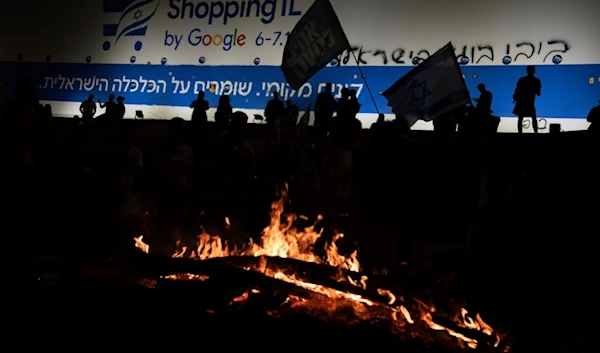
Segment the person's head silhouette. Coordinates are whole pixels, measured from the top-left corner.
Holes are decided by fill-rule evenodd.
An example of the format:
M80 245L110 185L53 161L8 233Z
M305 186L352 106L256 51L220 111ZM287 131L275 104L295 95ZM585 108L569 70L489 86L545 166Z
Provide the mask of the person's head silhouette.
M119 96L117 99L118 104L119 103L123 103L125 99L123 96Z
M379 123L383 123L385 120L385 115L380 113L378 116L377 122Z
M246 126L247 128L248 116L244 113L239 111L235 111L231 116L231 121L229 133L233 136L235 140L238 140L238 142L244 138L245 132Z
M198 100L200 100L204 99L205 95L205 92L201 90L201 91L198 92Z
M486 88L485 84L481 83L477 86L477 87L480 92L481 93L482 93L486 92Z
M330 82L326 83L325 90L325 92L330 93L332 93L332 84L333 83Z
M528 75L531 76L533 76L534 75L536 71L535 66L528 66L526 70Z
M174 144L178 144L182 143L185 139L186 135L186 130L185 121L179 117L175 117L169 121L169 133L171 140Z
M112 102L115 98L114 94L110 94L108 98L108 100Z
M248 117L245 113L240 111L237 111L233 113L231 119L233 128L234 127L242 127L246 125L248 121Z
M342 98L348 98L349 96L349 89L345 87L341 89L341 94Z
M225 105L230 104L230 99L229 95L221 95L219 99L219 105Z
M273 93L273 97L274 99L278 99L279 97L279 93L278 91L274 91Z
M93 94L90 94L88 97L88 99L89 101L93 101L95 97Z

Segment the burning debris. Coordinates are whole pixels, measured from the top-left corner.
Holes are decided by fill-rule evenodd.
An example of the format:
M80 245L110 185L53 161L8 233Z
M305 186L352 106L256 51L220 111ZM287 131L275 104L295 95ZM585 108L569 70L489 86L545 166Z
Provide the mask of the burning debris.
M159 278L145 284L148 288L156 288L166 281L209 283L214 279L218 282L223 281L245 282L252 287L228 301L229 306L245 305L252 302L277 297L280 302L276 307L264 310L268 316L279 319L293 312L301 312L328 322L343 321L345 325L367 323L386 326L388 331L406 339L418 336L423 342L444 341L456 347L508 353L510 347L506 339L483 320L479 314L470 315L467 310L459 306L454 306L452 312L439 312L435 307L418 298L418 294L405 285L381 276L369 276L361 272L356 250L349 256L340 255L336 243L344 234L337 234L325 247L325 257L316 256L314 246L321 235L314 225L301 230L295 228L296 215L283 213L288 191L284 188L281 198L272 204L271 222L263 231L260 245L251 241L243 249L231 248L218 236L212 236L204 232L198 236L196 249L179 248L171 259L156 261L152 273ZM150 254L150 249L141 236L135 239L135 246L146 253ZM217 309L207 308L207 312L217 313Z

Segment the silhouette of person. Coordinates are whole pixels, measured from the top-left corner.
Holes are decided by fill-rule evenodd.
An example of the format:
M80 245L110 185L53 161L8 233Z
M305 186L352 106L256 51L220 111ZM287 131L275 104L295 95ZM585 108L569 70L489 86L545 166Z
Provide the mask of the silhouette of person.
M348 115L348 110L347 108L350 95L349 90L348 88L344 87L341 91L341 96L336 103L337 117L340 118L346 118Z
M327 83L324 92L319 93L315 105L315 126L319 131L320 134L326 136L328 131L330 130L331 124L336 106L335 98L332 93L333 91L333 87L332 83Z
M299 110L298 106L294 104L291 100L287 100L285 109L284 118L281 124L282 128L290 126L296 126L296 125L298 121L299 114Z
M115 109L117 104L114 101L115 97L114 94L110 94L107 102L103 104L99 98L98 101L100 108L104 109L105 107L105 113L106 115L111 117L112 118L116 116L116 112Z
M197 99L192 102L189 107L193 109L191 123L190 136L192 140L192 146L195 152L199 155L202 137L204 128L207 122L207 110L209 109L209 105L205 98L205 91L199 91L198 94Z
M356 116L360 111L361 105L358 101L357 95L357 91L355 90L349 90L348 93L349 96L347 104L348 112L348 117L352 118L356 118Z
M385 127L385 115L380 113L375 123L372 124L370 128L371 134L371 144L373 145L377 145L381 144L382 140L381 138L383 134Z
M587 117L587 121L591 123L588 129L588 130L591 134L594 140L598 140L598 138L600 135L600 105L593 107L590 111ZM600 104L600 99L599 102Z
M229 124L232 113L233 113L229 95L222 95L219 99L218 106L215 115L215 121L218 123L221 130L224 130L227 125Z
M82 119L85 125L86 124L90 124L93 122L93 118L97 110L97 107L95 102L94 101L94 95L90 93L87 100L83 101L80 106L80 112L82 115Z
M120 96L118 97L117 98L117 102L114 108L114 116L117 121L119 121L123 119L126 111L125 104L124 106L125 97L121 96Z
M207 122L207 111L209 108L209 104L205 99L205 95L204 91L199 91L198 94L197 99L192 102L189 107L193 109L192 118L192 123L200 123L202 124Z
M270 140L272 144L277 144L279 140L279 129L280 119L285 115L285 109L284 104L279 98L279 92L275 91L273 94L273 98L267 103L264 114L267 120L267 125L269 132Z
M483 118L488 117L491 113L491 108L493 96L491 92L487 90L485 84L481 83L477 87L480 93L480 97L473 100L477 103L476 107L479 117Z
M486 88L485 84L481 83L477 87L480 93L480 98L474 98L474 101L477 103L475 108L477 115L477 125L480 131L487 131L489 125L491 127L491 115L492 111L491 108L493 97L492 93Z
M538 125L535 104L535 97L541 95L541 82L538 78L534 76L535 72L535 66L528 66L526 70L527 72L527 76L522 77L518 80L515 91L513 95L513 99L515 103L515 107L513 112L518 118L518 132L522 134L523 124L523 117L532 117L532 125L535 133L538 133Z
M312 103L309 103L303 115L299 120L297 125L299 129L300 133L300 138L304 139L306 135L310 116L311 106Z
M437 138L443 141L450 141L454 136L456 132L458 123L456 115L458 114L458 110L452 110L443 114L433 121L434 130L436 138Z

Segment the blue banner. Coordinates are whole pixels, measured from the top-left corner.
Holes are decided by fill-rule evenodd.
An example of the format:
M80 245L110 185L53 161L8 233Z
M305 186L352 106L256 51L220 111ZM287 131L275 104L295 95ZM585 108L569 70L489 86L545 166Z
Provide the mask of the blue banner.
M361 113L377 113L358 69L352 66L328 67L322 70L297 91L286 84L280 68L276 66L221 66L189 65L185 66L122 64L86 64L4 62L0 66L0 79L10 92L10 83L20 77L27 76L35 81L42 100L82 102L90 93L101 99L111 93L126 96L126 104L188 106L199 90L205 90L210 105L216 107L219 95L230 94L232 106L238 109L263 109L274 91L279 91L283 99L290 99L302 107L315 100L318 93L324 90L325 83L332 82L337 96L344 87L356 90L362 105ZM536 103L538 116L550 118L586 118L590 109L597 104L600 97L600 85L597 81L600 65L537 66L537 76L542 80L542 93ZM517 80L525 74L525 66L461 66L471 97L478 97L477 84L484 83L494 96L492 108L495 115L511 118L514 107L512 97ZM410 70L411 66L382 67L378 66L362 67L381 113L391 114L391 110L381 93Z

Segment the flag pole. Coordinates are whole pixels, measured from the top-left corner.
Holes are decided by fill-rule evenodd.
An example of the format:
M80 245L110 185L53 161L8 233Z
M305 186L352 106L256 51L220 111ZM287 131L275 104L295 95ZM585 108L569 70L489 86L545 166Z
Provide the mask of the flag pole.
M380 114L380 112L369 85L366 79L366 76L362 70L362 69L356 56L354 50L350 49L350 51L356 63L357 67L366 86L371 99L378 114Z

